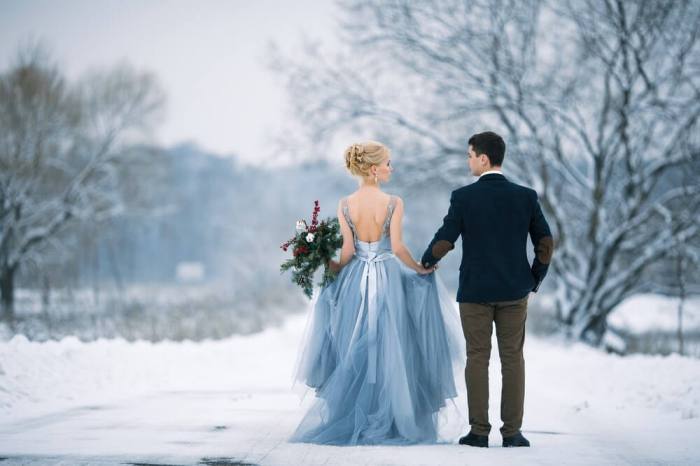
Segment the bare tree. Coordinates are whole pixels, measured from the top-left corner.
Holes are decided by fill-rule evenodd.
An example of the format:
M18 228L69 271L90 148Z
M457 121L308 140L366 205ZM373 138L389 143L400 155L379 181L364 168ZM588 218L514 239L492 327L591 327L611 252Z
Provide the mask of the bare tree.
M699 236L700 187L696 178L680 185L667 182L675 172L697 166L700 155L700 40L700 3L691 1L652 0L638 3L615 0L548 2L543 0L401 1L352 0L341 3L344 13L340 29L347 49L333 55L311 44L305 59L296 61L275 55L273 62L284 73L298 116L316 141L357 126L365 129L381 127L395 151L400 154L411 175L402 179L407 183L438 180L452 184L460 183L465 170L466 139L473 133L489 128L503 133L509 146L506 164L509 176L536 189L556 236L556 251L551 270L555 287L557 317L569 335L600 345L607 326L607 316L623 299L648 287L640 278L649 267L670 254L672 244Z
M106 71L89 73L77 82L69 82L40 45L21 49L15 64L0 76L0 284L3 318L13 321L15 277L19 267L29 261L40 265L43 251L59 238L58 233L73 223L82 220L97 221L120 214L123 210L118 174L120 162L135 144L142 142L158 117L165 98L151 75L137 72L125 63Z

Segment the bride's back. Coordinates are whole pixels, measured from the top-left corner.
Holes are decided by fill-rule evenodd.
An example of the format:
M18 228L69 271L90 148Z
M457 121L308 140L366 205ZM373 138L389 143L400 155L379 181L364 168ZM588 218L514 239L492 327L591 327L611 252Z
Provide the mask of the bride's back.
M358 240L366 242L374 242L379 241L382 237L384 224L387 218L391 196L379 190L358 190L347 197L348 212L351 220L355 228Z

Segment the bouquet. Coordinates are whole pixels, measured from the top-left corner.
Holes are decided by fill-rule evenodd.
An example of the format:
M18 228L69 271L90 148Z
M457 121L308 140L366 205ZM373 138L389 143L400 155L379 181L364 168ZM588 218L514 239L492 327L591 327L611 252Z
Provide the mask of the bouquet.
M306 296L311 298L313 289L313 275L320 265L324 266L323 277L319 285L323 287L332 282L338 274L329 268L328 262L335 254L336 250L342 246L342 236L340 232L340 226L337 218L333 217L319 222L318 217L320 210L319 200L315 200L314 207L310 226L303 220L296 221L296 235L279 247L286 252L290 247L294 256L280 265L281 272L292 269L292 281L301 287Z

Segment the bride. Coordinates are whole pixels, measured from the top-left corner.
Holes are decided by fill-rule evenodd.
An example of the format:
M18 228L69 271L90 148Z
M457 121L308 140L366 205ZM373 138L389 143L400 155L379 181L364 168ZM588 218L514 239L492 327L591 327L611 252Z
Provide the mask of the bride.
M379 142L368 141L350 146L344 153L347 170L361 181L358 190L339 201L337 213L343 237L343 242L339 262L331 261L330 266L340 271L336 280L321 290L313 307L298 362L295 378L316 390L316 398L289 441L337 445L429 443L438 441L437 416L448 400L457 396L453 373L453 364L464 366L465 349L457 313L433 269L427 269L414 260L402 239L403 200L383 192L379 185L389 181L392 171L390 150Z

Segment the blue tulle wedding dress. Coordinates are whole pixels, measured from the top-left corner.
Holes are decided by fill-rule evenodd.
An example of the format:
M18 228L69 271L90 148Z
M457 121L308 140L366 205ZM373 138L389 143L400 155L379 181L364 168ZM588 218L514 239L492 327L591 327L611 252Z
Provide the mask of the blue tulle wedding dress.
M453 367L464 368L465 350L458 314L452 300L434 273L421 275L405 266L391 251L389 226L396 199L391 197L381 239L375 242L360 241L349 215L346 198L341 205L344 216L354 234L355 255L341 270L335 281L321 289L313 306L297 363L295 378L316 390L316 398L291 437L289 441L336 445L432 443L438 441L438 414L450 398L457 397Z

